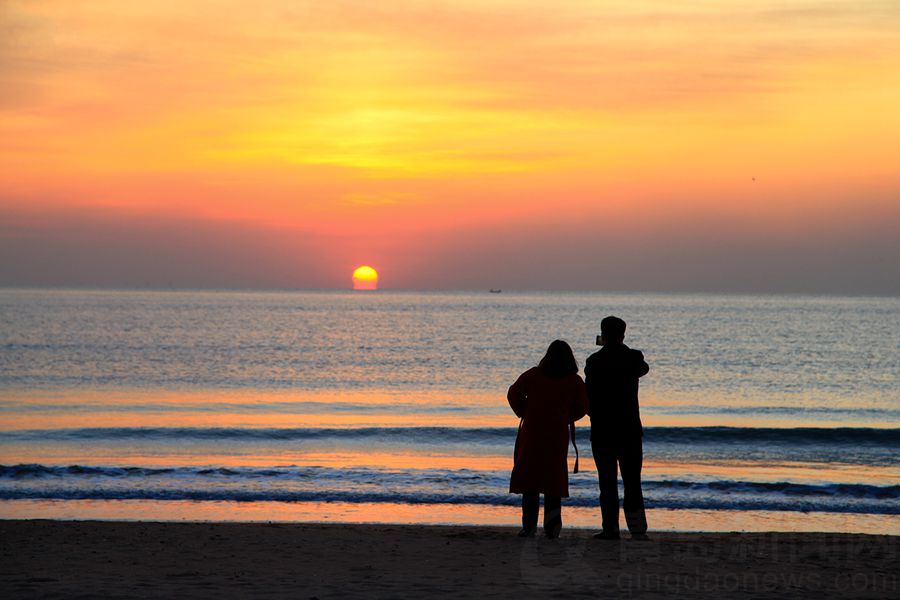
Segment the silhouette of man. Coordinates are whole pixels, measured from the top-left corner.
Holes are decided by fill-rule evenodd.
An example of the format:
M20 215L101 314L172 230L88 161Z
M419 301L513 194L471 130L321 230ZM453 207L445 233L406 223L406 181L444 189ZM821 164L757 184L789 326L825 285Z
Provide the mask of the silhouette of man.
M589 412L591 424L591 446L598 473L602 519L602 531L593 536L598 539L619 539L619 502L617 480L617 467L621 472L624 488L624 508L626 523L633 539L647 539L647 526L640 480L642 465L642 438L643 434L638 401L638 379L649 372L649 367L640 351L631 349L624 344L626 323L618 317L608 316L601 321L601 335L597 343L603 347L587 359L584 371L589 400Z

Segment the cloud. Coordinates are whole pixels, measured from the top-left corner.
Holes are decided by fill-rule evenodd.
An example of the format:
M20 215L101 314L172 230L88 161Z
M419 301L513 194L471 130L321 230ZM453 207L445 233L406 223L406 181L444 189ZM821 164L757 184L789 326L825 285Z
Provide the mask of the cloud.
M401 287L459 287L469 289L486 289L673 292L798 293L900 296L900 215L893 211L884 214L885 221L878 227L848 220L843 227L830 224L823 230L811 222L808 230L781 231L777 228L748 230L738 218L715 214L700 222L693 216L615 225L596 219L567 226L551 223L459 230L428 241L404 267L406 271L396 284Z
M612 217L569 213L560 202L556 214L501 222L459 224L425 233L415 230L383 235L379 231L325 234L298 227L239 221L167 217L106 209L54 212L22 209L0 213L0 285L49 285L212 288L348 288L351 270L360 264L373 264L382 274L384 288L404 288L635 291L716 291L754 293L775 292L900 295L900 212L889 202L869 200L858 204L856 213L840 205L822 210L833 214L809 214L805 227L792 229L775 222L748 225L741 212L718 211L702 216L694 214L635 214ZM875 218L860 219L860 211Z
M286 288L343 287L340 274L327 271L327 261L323 261L321 240L301 229L279 230L246 223L178 218L94 210L57 212L23 211L0 214L0 285L139 287L237 288L272 287Z
M262 1L126 2L79 0L34 2L9 0L0 4L0 207L7 217L2 246L22 261L3 261L5 282L164 282L166 268L179 283L202 285L344 285L341 273L355 263L379 261L398 285L483 286L503 272L519 287L581 287L596 265L583 256L612 251L597 239L597 228L621 227L609 239L644 241L632 256L636 269L595 273L615 285L738 286L757 280L762 289L789 288L845 256L859 276L872 270L867 289L889 289L875 280L893 272L877 258L891 247L881 228L898 214L882 208L900 190L895 163L900 141L900 43L896 2L717 3L625 2L570 3L549 11L545 2L513 0L410 3ZM828 238L845 223L878 234L844 240L837 256ZM835 290L858 289L847 274L833 284ZM695 258L656 271L680 252ZM773 247L794 257L772 262L766 252ZM542 279L530 279L524 265L541 265ZM552 253L544 238L572 248ZM680 233L655 226L678 222ZM822 275L808 289L826 286Z

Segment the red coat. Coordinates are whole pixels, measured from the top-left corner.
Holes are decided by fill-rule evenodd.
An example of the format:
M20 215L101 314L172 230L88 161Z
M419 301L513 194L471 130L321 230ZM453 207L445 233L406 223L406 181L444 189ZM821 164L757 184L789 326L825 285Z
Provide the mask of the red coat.
M517 451L509 489L510 493L541 493L561 497L568 497L568 466L569 424L583 417L587 413L588 401L585 384L579 375L574 373L558 379L546 377L540 367L534 367L522 374L508 390L508 401L515 414L523 419L517 440Z

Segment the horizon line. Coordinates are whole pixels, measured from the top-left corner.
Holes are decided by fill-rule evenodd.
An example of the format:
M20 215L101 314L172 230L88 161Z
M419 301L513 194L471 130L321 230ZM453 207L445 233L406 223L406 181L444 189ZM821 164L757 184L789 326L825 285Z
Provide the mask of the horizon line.
M259 287L249 286L245 287L215 286L202 287L153 285L138 286L86 284L82 285L72 284L25 285L0 283L0 290L47 291L171 292L288 293L305 293L316 292L329 293L342 292L365 295L376 295L381 292L386 293L477 293L490 294L495 297L505 294L585 294L608 295L677 295L688 296L697 295L744 296L784 296L791 297L900 299L900 294L876 293L821 292L807 291L768 291L764 292L725 290L624 290L620 289L606 290L498 288L473 288L468 287L450 288L384 288L373 290L355 290L350 287L343 288Z

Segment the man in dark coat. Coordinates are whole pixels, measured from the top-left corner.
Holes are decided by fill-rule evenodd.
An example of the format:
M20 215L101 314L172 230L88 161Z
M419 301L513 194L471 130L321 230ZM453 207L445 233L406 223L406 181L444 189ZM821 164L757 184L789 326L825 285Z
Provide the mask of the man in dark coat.
M640 480L642 464L642 429L638 400L638 379L649 372L649 368L641 352L624 345L626 323L620 318L609 316L601 321L601 335L598 341L602 348L588 358L584 370L589 400L592 451L598 472L603 531L593 536L599 539L619 539L619 503L617 481L617 466L621 471L624 488L624 509L627 525L633 539L646 539L647 526Z

